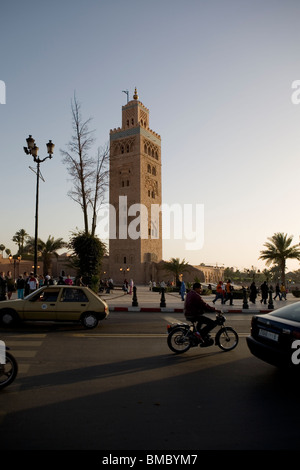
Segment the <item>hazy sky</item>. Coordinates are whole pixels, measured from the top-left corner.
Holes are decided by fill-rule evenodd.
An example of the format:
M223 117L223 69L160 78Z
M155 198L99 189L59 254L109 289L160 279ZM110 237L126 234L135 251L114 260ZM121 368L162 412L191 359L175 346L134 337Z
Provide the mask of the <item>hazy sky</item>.
M40 148L40 157L46 156L46 143L50 138L55 144L54 158L40 165L45 182L40 183L39 237L45 240L50 235L68 240L72 230L84 228L81 209L66 195L71 184L59 151L66 148L72 134L70 104L75 90L82 107L83 118L91 117L96 139L94 151L108 143L110 129L121 126L121 108L126 102L126 95L121 91L129 89L131 99L136 85L140 100L150 111L150 128L162 136L162 198L165 204L204 204L204 244L201 250L185 250L186 240L164 240L163 258L180 257L193 264L207 263L245 268L266 266L258 258L266 240L276 232L285 232L294 237L294 243L298 243L300 231L298 218L300 137L300 105L292 103L293 82L300 79L300 2L296 0L151 0L81 0L18 1L2 2L0 13L1 26L0 33L1 48L0 79L6 86L6 104L0 104L1 222L0 241L14 253L18 247L10 240L21 227L34 236L35 196L35 176L28 166L34 167L32 158L24 153L25 140L31 133ZM288 263L289 269L299 269L299 262Z

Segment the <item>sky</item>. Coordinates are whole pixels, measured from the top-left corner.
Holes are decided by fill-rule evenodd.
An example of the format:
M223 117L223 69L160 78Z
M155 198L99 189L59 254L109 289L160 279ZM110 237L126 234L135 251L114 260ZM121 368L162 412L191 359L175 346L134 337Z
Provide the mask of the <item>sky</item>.
M31 156L27 156L22 149L29 134L35 138L41 159L46 156L46 144L50 138L55 144L54 156L40 165L44 181L40 181L39 216L39 237L45 241L49 235L68 241L72 232L83 227L83 217L79 207L67 194L72 185L59 149L66 149L72 135L71 114L71 100L76 92L84 120L92 117L91 128L95 130L93 154L108 143L110 129L120 127L122 107L128 100L122 90L128 90L131 100L136 86L140 100L150 111L150 128L162 137L162 201L167 205L177 204L203 208L203 224L198 227L204 242L195 249L189 249L186 238L163 240L163 259L177 257L195 265L202 263L241 269L249 268L264 269L266 263L258 258L266 240L278 231L293 236L293 243L298 245L300 232L298 217L300 137L300 81L300 30L299 26L300 2L296 0L134 0L39 0L15 1L1 4L0 53L0 185L2 200L0 207L0 241L15 254L17 247L11 239L21 227L34 237L36 175L30 168L35 167ZM288 262L288 269L299 269L299 261ZM198 226L195 219L190 226Z

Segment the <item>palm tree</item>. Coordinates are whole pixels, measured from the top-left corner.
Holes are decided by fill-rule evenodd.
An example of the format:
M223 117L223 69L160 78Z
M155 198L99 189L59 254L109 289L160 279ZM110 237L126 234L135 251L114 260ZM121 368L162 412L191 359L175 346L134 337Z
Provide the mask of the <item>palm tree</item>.
M12 239L12 241L16 243L18 246L18 254L22 255L24 250L24 244L29 235L28 234L25 229L20 229L20 230L16 232Z
M291 246L292 241L293 237L283 233L275 233L273 236L268 238L269 242L264 243L266 250L261 251L261 256L258 258L261 259L266 260L266 265L269 265L273 263L279 267L281 272L281 280L285 285L286 259L296 259L300 260L300 249L298 245Z
M188 270L188 263L186 263L184 258L180 263L180 258L171 258L169 262L164 262L164 268L175 275L176 283L177 286L179 282L179 277L182 272Z
M54 254L57 258L59 256L57 251L67 246L61 237L55 240L50 234L46 242L45 242L38 238L38 252L40 257L43 262L43 268L44 274L50 273L52 266L52 257ZM32 253L34 252L34 245L35 241L34 237L29 237L25 250Z

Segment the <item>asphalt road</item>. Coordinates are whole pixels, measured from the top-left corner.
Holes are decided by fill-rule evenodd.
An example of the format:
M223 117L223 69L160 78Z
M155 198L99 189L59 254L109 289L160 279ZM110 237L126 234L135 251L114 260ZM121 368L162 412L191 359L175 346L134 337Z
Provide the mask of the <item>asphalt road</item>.
M254 358L248 350L245 337L249 333L251 315L227 315L227 324L236 328L240 335L239 346L233 351L224 353L215 346L206 349L194 348L182 355L173 354L166 345L166 323L183 318L179 314L115 312L95 330L88 331L73 325L30 324L13 331L1 331L1 338L10 346L20 365L20 372L15 382L0 393L0 448L10 450L97 450L101 451L120 450L131 452L135 450L179 451L224 450L298 450L299 396L299 376L287 374Z

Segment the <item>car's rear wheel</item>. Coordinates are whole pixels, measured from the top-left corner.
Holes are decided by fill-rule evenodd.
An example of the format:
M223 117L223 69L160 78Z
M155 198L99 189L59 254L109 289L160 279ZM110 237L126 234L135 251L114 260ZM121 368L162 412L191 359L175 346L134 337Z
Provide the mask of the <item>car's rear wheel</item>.
M16 324L18 320L18 316L16 312L14 310L6 309L5 309L0 312L0 323L4 326L10 327L15 325Z
M94 328L97 326L99 321L97 316L95 313L91 312L87 313L85 313L82 317L81 321L84 327L90 329Z

